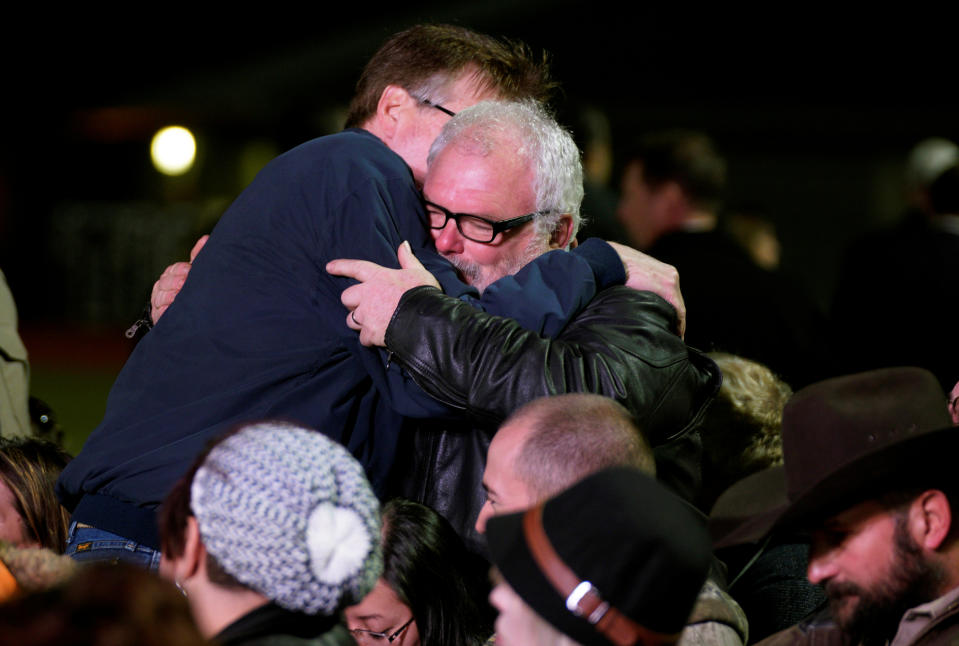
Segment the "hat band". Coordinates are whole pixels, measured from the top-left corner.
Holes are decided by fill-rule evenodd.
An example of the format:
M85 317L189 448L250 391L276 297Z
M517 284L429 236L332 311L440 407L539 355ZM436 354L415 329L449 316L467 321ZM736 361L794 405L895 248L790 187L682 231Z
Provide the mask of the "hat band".
M542 504L525 511L523 519L523 529L528 547L538 567L560 596L565 598L566 607L573 614L588 621L598 631L617 646L632 646L639 642L652 646L659 644L672 644L678 640L679 634L669 635L652 631L638 624L602 599L598 589L589 581L581 580L562 560L551 544L542 524Z

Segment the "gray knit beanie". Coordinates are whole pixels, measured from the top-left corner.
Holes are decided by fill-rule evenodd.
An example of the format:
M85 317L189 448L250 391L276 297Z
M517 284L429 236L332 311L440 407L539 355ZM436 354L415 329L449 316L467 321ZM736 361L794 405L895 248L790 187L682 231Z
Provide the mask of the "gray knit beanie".
M259 422L246 427L215 446L196 473L191 488L191 504L205 548L231 576L285 608L312 614L333 614L341 608L359 602L373 586L383 570L379 546L380 528L378 503L358 462L341 446L318 432L284 422Z

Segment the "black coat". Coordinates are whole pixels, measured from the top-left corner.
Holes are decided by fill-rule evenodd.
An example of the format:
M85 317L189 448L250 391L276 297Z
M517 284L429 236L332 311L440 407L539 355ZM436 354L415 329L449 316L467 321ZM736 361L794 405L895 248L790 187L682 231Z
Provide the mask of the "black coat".
M616 286L602 291L553 340L524 329L512 320L486 315L431 288L412 289L403 296L386 333L386 345L423 390L454 408L465 409L476 422L475 428L435 427L414 432L412 451L397 463L402 466L402 494L425 503L443 514L467 539L475 551L482 542L471 529L484 499L481 483L487 448L497 425L520 406L538 397L574 392L591 392L615 398L632 413L656 452L659 479L688 497L698 492L700 439L694 430L722 383L719 369L711 359L686 345L674 332L677 317L672 306L655 294Z

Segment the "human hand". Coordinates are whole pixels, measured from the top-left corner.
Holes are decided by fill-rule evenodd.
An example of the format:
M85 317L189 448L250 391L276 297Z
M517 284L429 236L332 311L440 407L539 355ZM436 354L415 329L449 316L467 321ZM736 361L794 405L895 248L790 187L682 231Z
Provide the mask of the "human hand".
M150 314L152 322L155 325L166 310L171 305L182 288L191 268L192 263L209 238L209 235L204 235L198 239L191 251L189 262L177 262L167 267L153 286L151 297L151 307Z
M677 332L680 337L684 338L686 327L686 308L679 284L679 274L676 268L632 248L615 242L607 242L620 257L625 267L627 277L626 286L636 290L645 291L650 291L662 297L673 306L677 314Z
M331 274L355 278L359 283L344 290L340 301L351 311L347 316L347 324L351 329L360 331L360 342L367 346L385 346L385 333L401 297L408 290L421 285L429 285L439 288L439 284L435 278L415 257L408 242L400 244L397 255L401 269L390 269L368 261L349 259L339 259L329 262L325 268Z

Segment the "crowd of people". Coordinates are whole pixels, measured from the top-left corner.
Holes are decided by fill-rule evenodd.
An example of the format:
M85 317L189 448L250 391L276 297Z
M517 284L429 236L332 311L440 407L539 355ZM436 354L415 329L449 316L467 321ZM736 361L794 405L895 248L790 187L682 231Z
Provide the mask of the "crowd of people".
M48 440L16 437L0 448L0 644L253 644L548 645L744 646L751 643L950 644L959 632L959 526L951 517L959 493L951 462L959 415L959 383L948 399L944 390L959 366L904 353L917 367L872 368L830 354L818 320L797 292L731 240L718 215L726 168L707 136L684 131L661 132L641 140L625 165L619 213L632 246L579 235L585 186L580 149L545 106L554 85L544 62L523 45L448 26L423 24L394 35L375 53L360 77L344 131L308 142L271 161L194 250L190 262L171 265L153 287L152 328L139 342L110 393L104 418L72 460ZM959 161L955 152L926 185L935 227L959 221Z

